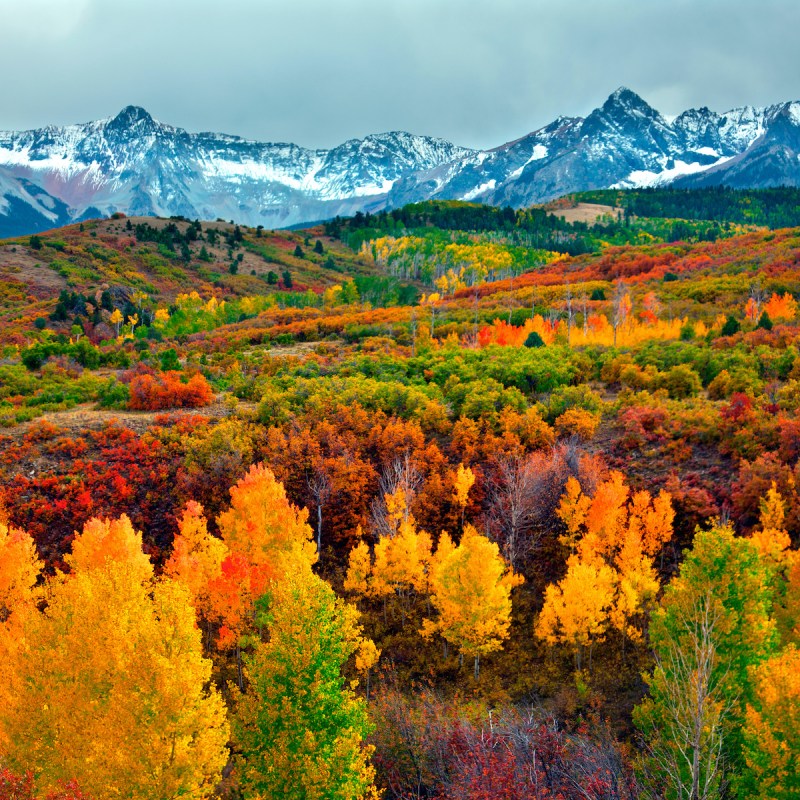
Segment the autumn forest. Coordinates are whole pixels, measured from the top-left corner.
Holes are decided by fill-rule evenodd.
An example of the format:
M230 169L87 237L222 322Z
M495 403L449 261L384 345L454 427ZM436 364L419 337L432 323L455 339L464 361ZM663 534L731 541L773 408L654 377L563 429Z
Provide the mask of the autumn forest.
M800 189L592 191L524 210L438 200L330 221L307 229L272 231L228 222L115 215L0 243L0 800L166 800L174 798L385 800L789 800L800 791ZM576 206L591 213L589 221L569 217Z

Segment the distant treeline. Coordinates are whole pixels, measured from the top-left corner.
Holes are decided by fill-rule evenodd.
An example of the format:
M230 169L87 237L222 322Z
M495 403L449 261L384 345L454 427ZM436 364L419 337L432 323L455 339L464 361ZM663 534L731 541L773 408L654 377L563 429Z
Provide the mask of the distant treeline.
M407 205L401 208L374 214L357 212L354 217L343 219L338 217L325 223L325 234L339 239L357 250L362 242L386 235L402 235L408 231L430 228L454 231L483 232L497 232L516 239L522 237L528 246L576 255L592 252L596 249L594 231L590 234L586 223L570 223L539 208L518 210L508 207L499 207L458 202L437 200Z
M708 220L738 224L765 226L773 229L800 226L800 189L789 187L746 190L723 187L711 187L699 189L656 188L629 190L597 190L579 193L572 196L576 201L609 205L624 209L625 217L674 218L689 220Z

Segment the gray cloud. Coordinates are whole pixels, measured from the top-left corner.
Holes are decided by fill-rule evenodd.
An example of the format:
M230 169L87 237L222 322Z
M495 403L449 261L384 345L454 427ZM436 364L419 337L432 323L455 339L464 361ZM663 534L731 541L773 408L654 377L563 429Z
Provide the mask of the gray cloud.
M525 134L559 115L585 115L619 85L628 85L665 114L675 114L688 107L706 105L719 111L743 104L761 105L800 97L800 73L795 44L800 22L800 4L793 0L367 0L227 0L223 2L161 0L0 0L0 129L20 129L109 117L129 103L145 106L157 119L191 130L223 131L256 139L325 147L369 133L397 129L442 136L461 144L487 148Z

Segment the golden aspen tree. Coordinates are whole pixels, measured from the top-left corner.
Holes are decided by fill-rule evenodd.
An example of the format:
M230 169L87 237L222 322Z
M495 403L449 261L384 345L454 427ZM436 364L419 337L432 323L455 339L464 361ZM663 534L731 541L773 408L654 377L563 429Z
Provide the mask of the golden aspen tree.
M546 588L544 606L536 621L535 630L537 636L550 644L565 644L573 648L576 670L582 669L584 651L596 643L604 640L608 628L611 610L615 600L615 576L613 570L603 563L588 563L575 559L570 561L566 575L558 584L551 584Z
M360 641L358 649L355 655L355 666L358 673L364 676L366 698L369 702L370 696L370 686L372 669L378 662L382 651L374 643L371 639L364 638Z
M568 480L557 511L567 530L561 541L571 549L567 574L558 587L548 587L543 608L536 626L537 634L550 643L562 642L574 648L576 663L580 662L583 648L604 638L609 625L635 641L642 638L641 618L653 608L659 587L659 583L653 560L665 542L671 538L674 515L670 496L662 491L654 498L646 491L631 493L621 473L613 470L598 486L593 496L587 496L573 477ZM580 589L580 579L585 579L591 587L591 603L585 604Z
M287 574L275 587L265 611L268 621L269 640L257 645L253 655L245 657L250 690L238 700L234 726L238 752L238 777L246 796L295 800L356 800L377 795L374 789L374 770L369 761L373 747L363 744L371 729L366 706L342 676L342 666L364 647L355 609L337 599L331 587L311 572L302 570Z
M348 559L348 567L344 582L344 590L362 597L369 593L369 582L372 566L372 561L368 545L361 540L356 546L351 549ZM359 528L357 535L361 536L361 532Z
M796 550L791 549L791 540L785 528L785 504L773 481L770 488L760 502L760 517L758 526L749 537L770 572L774 594L773 615L776 621L782 642L800 642L800 553Z
M652 557L646 553L642 539L632 525L627 532L613 562L614 569L615 591L614 603L610 610L609 618L612 626L634 641L639 640L642 636L642 628L632 623L637 617L653 609L660 585Z
M127 516L114 520L90 520L73 542L72 554L64 558L71 570L50 580L44 593L45 609L25 608L18 623L24 639L13 653L3 650L0 670L10 685L9 700L0 707L0 733L5 761L18 772L32 768L42 791L55 790L60 781L76 779L84 791L97 798L125 797L158 800L181 797L204 798L213 792L227 758L228 729L223 701L215 690L206 688L211 676L211 662L202 657L200 637L187 589L172 579L155 580L153 569Z
M124 321L124 317L121 311L116 307L111 314L109 320L115 327L115 331L117 336L119 336L120 325Z
M408 505L408 497L405 490L402 486L398 486L395 491L384 495L384 499L386 508L386 521L388 528L389 536L395 535L399 529L401 522L411 522L413 525L413 517L410 513Z
M797 757L800 752L800 652L793 644L781 653L751 669L755 690L754 702L747 706L744 732L746 761L748 772L744 782L749 797L765 800L788 800L800 796L800 762Z
M786 572L786 578L785 591L775 611L776 620L780 633L782 642L792 642L800 644L800 553L792 550L788 555L788 564Z
M436 571L440 568L441 564L445 562L456 548L455 544L450 536L446 531L442 531L439 536L436 549L431 555L430 564L430 572L429 581L435 580Z
M464 516L470 490L475 482L475 477L474 472L470 468L460 464L456 472L454 480L454 499L456 504L461 510L461 524L463 529L464 523Z
M36 586L42 567L32 538L22 530L8 526L3 509L0 505L0 666L14 664L24 643L24 621L27 613L35 610L34 605L40 594ZM14 700L15 682L0 679L0 707L8 708ZM4 752L4 733L0 724L0 753Z
M237 664L241 665L239 646L240 639L253 625L256 601L267 589L269 584L296 570L310 570L317 558L312 529L307 523L308 510L297 508L289 502L284 487L262 463L251 466L247 474L230 489L231 507L219 515L217 522L227 554L220 563L220 573L208 585L208 600L211 617L220 623L218 643L221 648L237 647ZM240 671L240 685L243 678Z
M7 619L15 607L33 599L35 586L39 577L42 567L32 538L22 530L11 527L4 521L0 521L0 623Z
M178 522L179 532L174 538L172 552L164 567L164 574L182 583L188 590L198 614L207 619L212 615L212 601L209 594L211 583L221 576L223 562L229 552L224 542L209 533L202 506L194 501L189 501L186 506Z
M289 502L284 487L263 464L252 465L246 475L231 489L231 508L220 515L217 521L223 541L230 550L243 556L253 565L269 564L280 573L303 567L308 568L316 562L317 557L312 528L307 524L308 509L298 509Z
M425 531L417 531L412 517L407 521L400 521L397 533L392 537L386 536L381 538L375 546L369 591L375 597L397 596L401 611L403 622L410 611L414 597L428 592L428 578L432 545L430 537Z
M788 533L784 528L785 522L785 507L784 502L773 481L770 488L760 502L760 514L759 527L751 534L750 539L764 558L777 569L786 565L787 552L791 546L791 540Z
M570 477L567 482L556 513L566 526L567 534L562 537L562 543L574 552L579 541L586 518L587 512L591 503L591 498L583 492L577 479Z
M462 654L474 657L474 679L479 677L480 657L500 649L509 635L512 609L511 590L524 580L509 570L499 551L498 545L476 531L471 525L466 525L460 544L439 560L431 576L432 592L431 602L438 613L437 621L425 620L422 634L427 637L438 631L446 639L459 648Z

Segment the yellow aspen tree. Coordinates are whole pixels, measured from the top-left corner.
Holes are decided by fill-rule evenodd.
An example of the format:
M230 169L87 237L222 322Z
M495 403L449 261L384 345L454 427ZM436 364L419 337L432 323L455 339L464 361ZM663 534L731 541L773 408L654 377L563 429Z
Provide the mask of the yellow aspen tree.
M120 325L124 321L124 317L121 311L116 307L111 314L109 320L115 327L116 336L119 336Z
M428 577L431 558L431 538L425 531L417 531L412 519L408 521L401 521L397 532L393 537L383 536L375 546L369 592L377 597L397 596L404 622L416 595L427 593L428 588Z
M652 497L648 491L635 492L630 501L627 525L628 529L641 543L642 552L648 556L655 556L672 537L673 533L674 511L669 494L662 490L656 497Z
M646 491L631 493L621 473L613 470L590 497L583 493L577 480L569 478L557 512L568 531L561 541L571 549L567 575L558 589L548 589L537 630L550 643L562 642L576 648L583 648L590 641L602 641L609 624L633 640L641 639L644 617L654 606L659 586L653 558L672 536L674 515L669 494L662 491L654 498ZM584 604L575 578L579 572L592 582L594 604L585 608L567 609L567 603ZM580 660L581 650L577 649L576 660ZM610 603L607 593L610 579Z
M545 591L544 606L536 621L535 630L537 636L550 644L565 644L573 648L576 670L582 670L584 652L588 647L591 660L591 649L595 643L603 641L609 626L610 616L615 600L616 577L613 570L604 563L586 563L574 557L570 562L565 577L557 584L550 584Z
M269 564L280 574L301 567L310 568L316 561L317 557L312 528L307 524L308 509L298 509L289 502L284 487L263 464L252 465L246 475L231 489L231 508L220 515L217 521L223 541L231 551L243 556L253 565Z
M348 567L344 582L344 590L364 598L369 592L369 582L372 569L372 560L368 545L362 541L350 550L348 561ZM360 535L360 527L357 534Z
M253 631L255 619L255 603L273 583L296 571L310 571L317 558L312 528L307 524L308 510L297 508L289 502L284 487L264 464L256 464L230 489L231 507L218 516L217 523L228 554L222 559L220 573L208 586L209 615L220 625L217 643L221 649L235 648L239 685L243 685L241 654L242 637Z
M464 523L464 516L470 490L475 482L475 476L473 471L469 467L465 467L462 462L458 468L454 480L454 499L456 504L461 510L461 524L463 529Z
M773 612L782 642L800 642L800 552L791 548L791 540L785 528L785 504L773 481L770 488L760 502L760 518L758 527L752 532L749 538L770 571L773 589L775 594Z
M660 585L652 557L645 554L642 539L630 528L616 556L614 563L615 573L615 597L609 616L612 626L634 641L641 639L643 631L641 625L637 626L633 622L637 617L647 614L654 608Z
M787 800L800 796L800 763L797 757L800 752L800 651L791 644L781 653L751 669L755 692L754 703L747 705L744 733L746 762L748 771L745 782L748 792L747 796L764 800Z
M511 590L524 580L510 570L500 554L498 545L476 531L471 525L467 525L459 545L440 561L432 575L432 603L438 614L437 621L425 620L422 632L427 638L437 631L447 640L459 648L462 654L473 657L475 680L479 677L480 657L500 649L509 635L512 609Z
M414 522L408 506L408 500L405 491L401 485L394 492L385 494L384 499L386 507L386 518L390 536L395 535L399 529L401 522Z
M212 665L202 654L200 637L187 589L171 579L154 580L153 567L141 547L141 536L124 516L117 520L90 520L73 542L72 554L65 559L71 570L48 581L44 611L32 606L24 610L19 625L24 637L9 663L3 650L0 671L10 686L9 701L0 708L0 732L5 762L15 771L33 770L40 791L54 791L60 782L74 779L93 797L133 797L148 800L208 797L214 790L228 757L226 745L229 733L223 700L214 689L208 689Z
M42 566L37 554L35 545L31 537L24 531L8 526L3 509L0 505L0 666L14 664L19 657L18 652L24 645L24 621L28 612L35 612L35 603L40 595L37 585ZM14 702L15 682L0 679L0 707L7 708ZM3 729L0 725L0 753L4 752L5 746ZM0 674L5 674L0 668Z
M785 529L785 507L784 502L773 481L770 488L760 502L760 515L759 526L749 537L759 552L772 566L779 568L786 565L787 554L791 546L791 540L788 533Z
M174 539L172 552L164 567L164 574L182 583L188 590L194 606L199 615L207 619L212 615L212 602L209 594L211 583L221 575L223 562L228 554L228 548L222 541L209 533L202 506L194 501L189 501L186 506L178 522L179 531Z
M437 571L441 566L450 556L457 547L450 536L445 530L440 533L435 552L431 554L429 580L430 584L436 580Z
M565 489L556 512L558 516L565 524L568 533L560 541L574 553L583 530L586 520L588 510L591 503L591 498L583 493L580 484L576 478L570 477L565 485Z
M364 676L366 698L369 702L370 696L371 673L374 667L378 662L382 651L374 643L371 639L366 638L362 638L359 643L355 656L355 666L358 673Z
M11 527L4 521L0 521L0 623L7 619L15 608L33 599L35 595L34 590L42 568L33 539L24 531Z

